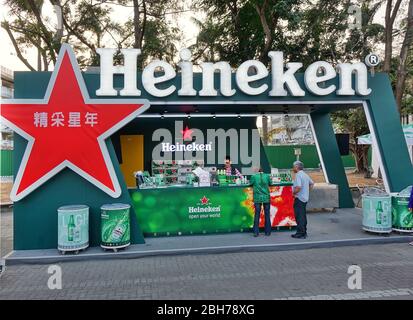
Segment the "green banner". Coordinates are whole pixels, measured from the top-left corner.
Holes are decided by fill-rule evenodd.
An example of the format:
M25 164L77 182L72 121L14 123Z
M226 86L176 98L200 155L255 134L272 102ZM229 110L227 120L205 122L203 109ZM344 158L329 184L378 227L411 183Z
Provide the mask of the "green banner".
M403 231L413 231L413 213L408 210L408 206L409 198L407 197L403 197L397 196L399 197L393 197L392 200L393 225L393 229Z
M63 206L58 209L58 249L64 251L78 250L88 247L89 243L89 208L84 205L74 205L70 206Z
M129 212L130 206L121 204L114 204L112 205L106 205L102 206L101 210L101 233L102 241L101 245L107 247L119 247L131 244L130 243L130 219Z
M178 188L144 189L131 191L132 202L144 235L152 236L217 233L230 232L241 232L248 231L252 228L254 215L254 205L252 197L252 188L246 187L213 187L201 188L182 187ZM271 187L271 221L273 227L291 227L296 225L294 218L291 186ZM260 226L264 224L263 212L261 213Z

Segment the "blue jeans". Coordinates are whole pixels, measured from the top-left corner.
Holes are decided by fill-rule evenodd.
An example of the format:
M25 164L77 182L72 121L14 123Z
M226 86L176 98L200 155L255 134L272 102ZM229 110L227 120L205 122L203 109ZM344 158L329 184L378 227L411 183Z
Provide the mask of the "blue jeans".
M253 233L258 235L259 231L259 221L261 209L261 205L265 206L264 207L265 221L265 233L270 235L271 231L270 211L270 203L254 203L255 207L255 214L254 218Z

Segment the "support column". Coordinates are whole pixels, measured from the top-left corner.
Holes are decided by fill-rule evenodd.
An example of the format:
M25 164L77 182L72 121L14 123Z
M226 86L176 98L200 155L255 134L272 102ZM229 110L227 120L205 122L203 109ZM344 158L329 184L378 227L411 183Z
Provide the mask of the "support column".
M378 74L369 79L370 83L370 87L374 88L368 100L363 104L372 137L373 144L377 149L384 182L388 192L399 192L408 186L413 184L413 167L409 155L408 150L402 129L400 119L389 78L386 74Z
M339 191L339 208L353 208L354 204L341 158L329 113L312 113L310 115L313 126L314 137L317 141L317 146L319 153L320 160L327 178L327 182L338 185Z

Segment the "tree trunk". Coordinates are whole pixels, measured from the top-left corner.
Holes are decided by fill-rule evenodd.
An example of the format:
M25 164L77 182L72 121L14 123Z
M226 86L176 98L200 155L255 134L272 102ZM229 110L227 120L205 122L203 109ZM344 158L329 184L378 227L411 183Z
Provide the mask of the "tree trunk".
M265 147L268 143L268 120L267 116L262 116L262 122L263 144Z
M258 4L255 5L256 10L259 16L261 24L262 25L265 36L264 48L263 49L259 57L259 60L265 64L267 64L268 60L268 55L267 55L271 48L272 40L272 32L270 27L267 21L265 13L266 13L268 4L268 1L265 0L261 8L260 8Z
M140 12L139 1L137 0L133 0L134 10L133 24L134 26L134 43L133 47L136 48L140 48L140 46L141 32L142 32L140 24Z
M383 72L390 72L391 67L392 49L393 40L392 37L394 21L395 19L401 3L401 0L397 0L392 11L392 0L387 0L385 16L385 54L383 68Z
M366 173L368 169L368 148L367 148L363 145L354 144L350 144L350 148L354 158L356 167L355 173Z
M400 54L400 60L397 72L397 75L395 91L396 100L398 109L401 116L401 106L406 82L407 74L407 68L408 64L409 52L413 43L413 0L409 0L409 4L407 18L407 24L406 31Z

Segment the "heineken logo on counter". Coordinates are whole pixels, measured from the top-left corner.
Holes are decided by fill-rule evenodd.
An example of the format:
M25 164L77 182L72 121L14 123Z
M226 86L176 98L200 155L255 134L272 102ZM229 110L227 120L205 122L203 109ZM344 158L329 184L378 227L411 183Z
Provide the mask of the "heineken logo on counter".
M202 200L201 198L200 200L203 205L204 205L208 204L209 200L206 196L203 196Z
M221 217L221 205L215 206L213 206L209 199L204 195L199 201L201 201L196 205L198 206L194 206L188 207L189 218L192 219L219 218Z

